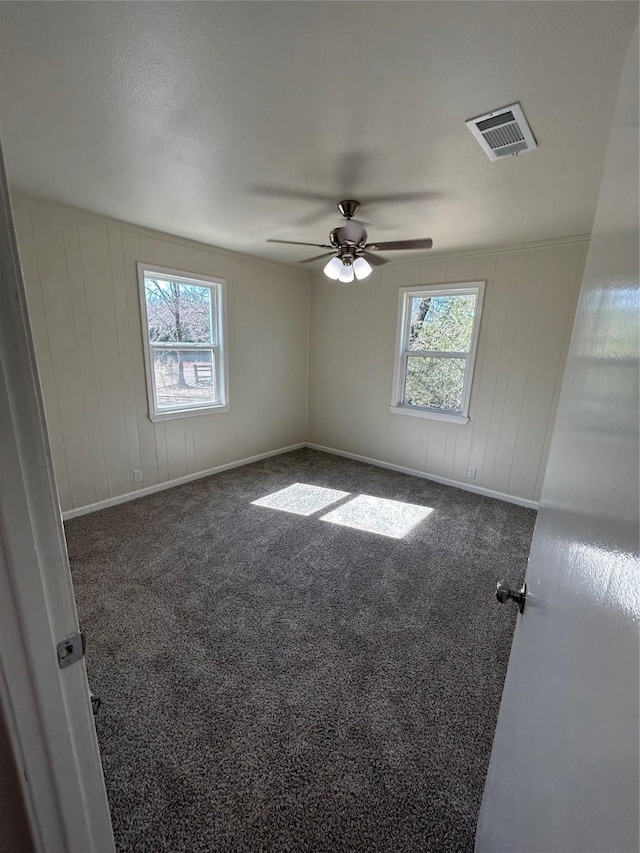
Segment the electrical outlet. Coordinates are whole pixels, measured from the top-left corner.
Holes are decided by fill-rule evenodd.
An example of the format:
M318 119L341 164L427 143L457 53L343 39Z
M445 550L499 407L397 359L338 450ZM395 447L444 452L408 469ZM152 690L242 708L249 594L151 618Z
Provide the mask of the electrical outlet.
M133 471L133 479L134 483L142 483L143 481L143 474L141 469L137 469Z
M469 479L475 479L476 477L476 467L468 467L467 472L466 478Z

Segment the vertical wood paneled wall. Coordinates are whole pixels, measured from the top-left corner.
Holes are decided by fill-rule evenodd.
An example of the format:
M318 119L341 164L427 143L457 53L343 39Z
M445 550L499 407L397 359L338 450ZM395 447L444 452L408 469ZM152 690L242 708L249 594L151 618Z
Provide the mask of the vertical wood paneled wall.
M376 270L369 279L346 286L330 283L320 274L312 276L310 301L308 273L219 250L66 207L19 196L14 199L14 211L62 509L71 510L304 441L530 500L538 499L587 247L585 240L559 242L523 249L391 264ZM148 419L136 261L227 278L231 411L154 423ZM462 425L392 414L389 410L394 354L398 287L477 280L487 281L468 425ZM143 483L133 484L132 470L143 470ZM468 466L478 469L475 481L465 480Z
M308 324L308 273L228 253L182 239L110 220L93 214L18 196L13 199L19 250L24 274L62 510L74 509L262 453L303 442L306 436ZM136 264L137 260L189 272L228 279L227 309L231 411L152 423L148 417ZM132 470L143 470L143 484L133 484Z
M312 276L311 294L309 442L529 500L538 500L588 243L584 240L492 253L391 264L376 270L367 280L344 287L328 281L321 274ZM398 296L398 289L403 286L474 281L487 281L471 399L469 424L461 425L390 413ZM468 466L477 468L476 480L465 481Z

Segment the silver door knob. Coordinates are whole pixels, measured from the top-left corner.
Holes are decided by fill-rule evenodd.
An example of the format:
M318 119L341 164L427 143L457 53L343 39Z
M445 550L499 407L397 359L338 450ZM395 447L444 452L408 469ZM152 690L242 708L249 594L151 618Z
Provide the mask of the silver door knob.
M527 593L526 582L519 591L512 590L508 582L503 580L497 584L496 593L497 602L504 603L511 599L518 605L519 612L523 614Z

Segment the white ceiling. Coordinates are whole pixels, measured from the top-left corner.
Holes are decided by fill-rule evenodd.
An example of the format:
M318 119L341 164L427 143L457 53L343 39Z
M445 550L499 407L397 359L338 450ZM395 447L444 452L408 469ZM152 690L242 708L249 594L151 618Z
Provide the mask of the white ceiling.
M152 228L288 263L316 253L305 248L267 245L266 237L324 243L339 217L333 203L346 196L362 200L371 240L433 237L435 252L511 244L590 232L623 59L637 16L636 2L213 2L207 3L1 2L0 7L0 128L10 179L13 187ZM520 100L539 143L538 151L491 163L465 126L466 119ZM414 194L406 200L373 201L387 194Z

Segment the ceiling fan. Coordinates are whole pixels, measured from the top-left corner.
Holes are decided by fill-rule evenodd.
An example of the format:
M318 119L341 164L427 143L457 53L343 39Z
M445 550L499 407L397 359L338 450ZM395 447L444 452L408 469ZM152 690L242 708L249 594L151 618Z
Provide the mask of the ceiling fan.
M419 249L430 249L433 244L431 238L367 243L368 236L363 224L353 219L360 206L358 201L351 199L339 201L337 207L347 223L333 229L329 236L330 244L313 244L304 242L270 239L266 242L294 245L310 246L331 250L300 262L307 263L332 256L324 268L325 275L331 279L346 283L365 278L372 272L372 267L388 263L385 259L374 253L400 250Z

